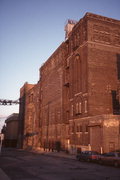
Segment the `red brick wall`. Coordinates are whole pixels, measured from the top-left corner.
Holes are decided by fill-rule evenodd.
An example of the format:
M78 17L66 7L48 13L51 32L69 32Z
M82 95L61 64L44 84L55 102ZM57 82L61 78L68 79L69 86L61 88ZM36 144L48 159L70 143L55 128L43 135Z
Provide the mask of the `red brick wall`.
M32 129L32 118L28 124L29 116L29 110L34 118L36 126L35 129L39 131L40 144L51 143L57 141L67 142L70 137L71 144L75 143L77 145L89 146L90 138L90 132L85 132L85 123L88 124L87 119L88 116L93 116L113 113L113 98L112 91L119 94L118 84L119 80L119 66L116 65L120 54L120 21L119 21L89 13L87 13L74 27L67 40L59 46L57 50L52 55L44 64L40 69L40 79L38 84L34 87L26 85L21 91L21 98L24 102L21 106L21 119L23 116L25 127L29 124L29 128ZM83 133L76 133L78 124L83 127ZM28 103L30 93L34 93L34 99L32 103ZM119 99L119 95L115 97ZM25 113L23 110L25 105Z
M49 143L53 141L57 141L61 135L61 128L60 124L64 123L63 122L62 115L62 93L63 81L62 83L63 75L63 67L64 49L63 45L61 45L60 48L55 51L55 52L41 68L41 78L40 76L41 84L41 116L42 136L42 141L49 141Z
M116 21L111 24L110 20L108 23L106 20L102 19L102 21L98 19L93 18L88 21L88 51L88 75L89 95L89 115L94 115L108 113L113 113L112 100L111 90L117 90L117 80L118 82L117 75L117 54L120 54L120 25L119 21L116 25Z

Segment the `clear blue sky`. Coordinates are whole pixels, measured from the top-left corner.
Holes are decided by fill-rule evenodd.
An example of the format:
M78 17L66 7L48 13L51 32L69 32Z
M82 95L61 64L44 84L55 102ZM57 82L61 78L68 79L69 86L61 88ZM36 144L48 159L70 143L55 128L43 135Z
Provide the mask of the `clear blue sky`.
M55 50L64 40L65 33L64 32L64 26L67 19L71 19L78 20L84 16L86 12L90 12L113 18L120 20L120 0L0 0L0 99L11 99L15 100L19 98L19 91L20 89L26 81L30 83L36 83L39 79L39 68ZM5 106L0 106L0 116L7 116L14 112L18 112L18 105L16 105L7 107Z

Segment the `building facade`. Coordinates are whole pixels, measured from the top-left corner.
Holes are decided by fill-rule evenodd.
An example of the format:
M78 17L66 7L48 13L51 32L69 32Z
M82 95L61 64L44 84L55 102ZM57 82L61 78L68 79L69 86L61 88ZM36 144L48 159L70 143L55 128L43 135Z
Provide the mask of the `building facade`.
M19 142L19 147L27 148L30 149L34 147L38 146L39 142L39 138L38 134L40 133L39 130L40 124L39 120L40 112L40 105L39 98L40 100L39 91L40 93L39 83L37 84L31 84L25 83L21 89L20 92L20 101L19 118L19 138L18 136Z
M23 142L23 147L42 147L52 149L58 147L62 149L68 150L73 153L78 149L84 150L89 149L101 152L105 152L117 149L120 149L120 21L90 13L88 13L78 22L69 20L66 26L66 39L45 63L40 69L40 76L39 81L36 85L32 86L28 84L23 86L20 97L21 101L20 108L20 126L22 127L20 132L21 142ZM29 91L22 92L25 86L30 86ZM29 100L31 95L32 101Z
M3 145L6 147L17 147L18 139L18 121L19 117L18 119L19 114L18 113L14 113L10 115L10 117L9 115L5 121L6 125L4 125L3 130L4 138Z

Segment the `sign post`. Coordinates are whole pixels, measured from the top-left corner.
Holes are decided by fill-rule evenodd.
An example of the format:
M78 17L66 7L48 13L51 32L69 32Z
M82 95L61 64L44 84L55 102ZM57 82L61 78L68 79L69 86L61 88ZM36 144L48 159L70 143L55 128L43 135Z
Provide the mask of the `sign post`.
M1 155L2 143L2 142L4 138L4 134L0 134L0 153Z

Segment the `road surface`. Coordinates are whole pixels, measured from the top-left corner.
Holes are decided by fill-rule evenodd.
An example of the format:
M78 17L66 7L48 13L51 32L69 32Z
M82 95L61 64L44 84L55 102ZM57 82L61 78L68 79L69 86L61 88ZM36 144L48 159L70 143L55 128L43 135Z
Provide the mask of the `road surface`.
M10 149L6 150L7 149L3 150L1 155L0 158L0 167L8 176L11 180L120 180L120 168L111 167L107 166L102 166L98 164L85 162L80 162L75 159L70 158L64 157L53 156L54 153L49 154L49 155L45 153L45 154L41 153L41 154L34 153L21 150Z

